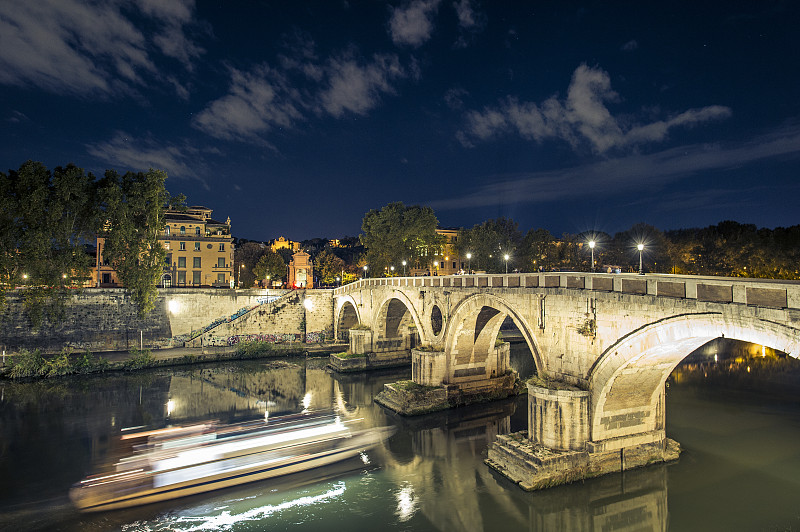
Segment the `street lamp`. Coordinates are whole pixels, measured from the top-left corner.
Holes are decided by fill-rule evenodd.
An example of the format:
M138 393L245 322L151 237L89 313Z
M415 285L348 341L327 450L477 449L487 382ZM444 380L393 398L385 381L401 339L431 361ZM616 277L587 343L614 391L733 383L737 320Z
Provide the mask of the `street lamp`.
M472 255L469 251L466 255L466 257L468 260L468 274L471 273L471 261Z
M368 267L369 266L365 265L363 267L364 274L364 278L366 278Z
M407 261L405 260L402 261L403 271L403 275L405 278L406 273L406 269Z
M434 270L433 274L436 275L437 275L438 272L437 272L439 264L438 261L434 261L433 266L434 264Z
M591 250L591 272L595 272L594 261L594 249L597 243L593 240L589 240L588 244Z
M390 270L391 274L389 275L393 276L394 274L395 268L394 266L390 266Z
M505 266L505 272L507 275L508 271L508 266L509 254L505 253L507 254L504 254Z
M240 281L241 283L241 272L244 267L244 264L240 264L240 266L237 272L237 287L240 288L241 288Z
M636 246L639 252L639 275L644 275L642 261L642 253L644 248L644 244L640 243Z

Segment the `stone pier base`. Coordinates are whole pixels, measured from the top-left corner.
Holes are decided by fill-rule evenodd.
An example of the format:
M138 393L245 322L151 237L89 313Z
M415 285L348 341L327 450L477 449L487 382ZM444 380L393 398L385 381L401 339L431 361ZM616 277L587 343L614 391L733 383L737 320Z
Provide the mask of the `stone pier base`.
M530 441L526 431L505 435L499 435L494 443L490 446L486 463L527 491L539 490L576 481L654 464L678 459L680 452L680 444L670 439L607 451L597 452L566 450L555 450Z
M398 352L367 353L357 356L343 356L335 354L330 354L329 367L334 370L341 373L366 371L378 369L390 368L408 366L411 364L411 356L410 352L405 350Z
M383 389L375 398L376 402L403 415L411 416L424 414L470 404L503 399L515 394L516 374L512 372L498 377L454 385L425 386L418 384L411 380L385 384Z

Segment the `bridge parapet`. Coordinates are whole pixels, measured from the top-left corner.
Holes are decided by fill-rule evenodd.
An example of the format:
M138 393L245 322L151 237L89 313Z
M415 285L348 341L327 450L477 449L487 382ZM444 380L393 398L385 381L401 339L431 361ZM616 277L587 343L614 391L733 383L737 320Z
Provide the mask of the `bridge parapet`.
M405 277L365 279L334 289L334 296L341 296L376 287L421 288L560 288L639 295L646 295L720 303L732 303L771 308L800 309L800 281L655 274L644 275L573 272L543 272L534 273L460 275L450 276Z

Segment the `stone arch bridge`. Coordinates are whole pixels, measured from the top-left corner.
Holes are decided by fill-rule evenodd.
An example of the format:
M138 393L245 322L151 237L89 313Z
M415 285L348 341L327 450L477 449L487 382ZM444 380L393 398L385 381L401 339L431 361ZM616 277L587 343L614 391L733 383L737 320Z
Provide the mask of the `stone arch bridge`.
M372 350L413 347L417 343L427 347L422 353L414 351L413 380L419 384L464 390L484 388L508 372L508 352L496 338L506 316L514 321L531 351L541 385L529 386L529 441L553 450L624 455L624 449L651 445L666 449L664 392L666 378L684 357L712 339L723 337L761 344L797 357L800 353L800 282L668 275L562 273L367 279L334 290L334 324L337 334L359 324L369 326Z

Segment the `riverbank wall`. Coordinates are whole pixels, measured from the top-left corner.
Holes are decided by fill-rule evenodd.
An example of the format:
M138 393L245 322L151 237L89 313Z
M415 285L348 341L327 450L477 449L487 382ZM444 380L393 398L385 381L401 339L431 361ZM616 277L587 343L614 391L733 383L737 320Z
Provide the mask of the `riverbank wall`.
M291 341L318 341L328 334L332 336L333 322L332 292L327 290L290 291L286 290L245 290L169 288L159 290L154 310L144 320L138 317L136 307L123 289L84 289L68 300L63 318L57 322L45 319L41 326L33 328L25 310L21 291L11 291L6 294L6 302L0 314L0 349L10 354L25 350L38 350L45 354L61 352L65 348L82 351L98 352L137 349L158 349L191 345L196 337L205 346L205 339L216 338L212 345L234 345L243 337L261 335L260 339L269 339L271 334L278 344L284 339L277 335L292 332ZM313 311L303 305L306 300L313 301Z

